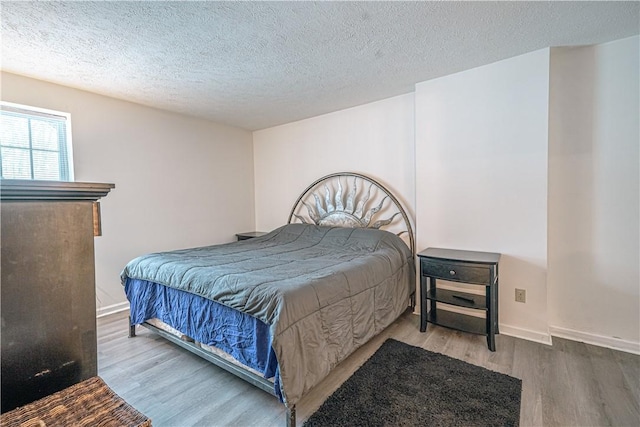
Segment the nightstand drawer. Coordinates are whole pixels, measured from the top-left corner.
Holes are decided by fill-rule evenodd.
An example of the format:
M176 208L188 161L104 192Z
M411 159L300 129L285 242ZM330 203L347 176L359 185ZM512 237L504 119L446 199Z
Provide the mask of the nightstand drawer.
M491 267L478 266L478 267L445 262L434 261L426 259L421 259L421 274L424 276L429 276L446 280L480 284L489 284L491 275Z

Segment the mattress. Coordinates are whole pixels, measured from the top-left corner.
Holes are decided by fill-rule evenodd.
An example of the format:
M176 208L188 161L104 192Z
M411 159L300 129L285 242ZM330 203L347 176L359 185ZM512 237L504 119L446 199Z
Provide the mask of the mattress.
M235 243L146 255L130 262L122 273L123 284L132 283L130 279L138 280L152 295L154 285L169 288L200 297L239 312L265 325L268 331L268 356L262 358L257 371L275 375L280 384L283 401L288 405L294 405L303 394L323 379L337 364L395 320L406 308L414 288L415 272L411 252L400 238L386 231L367 229L351 229L290 223L262 237ZM200 311L187 306L162 314L175 319L170 324L191 337L189 316L204 316ZM166 297L153 294L152 301ZM194 336L199 341L208 342Z
M184 340L197 341L202 348L219 355L228 360L232 360L267 379L275 377L277 370L277 361L271 345L268 325L248 315L202 297L155 283L136 279L126 279L125 291L130 304L130 314L131 324L135 325L147 322Z

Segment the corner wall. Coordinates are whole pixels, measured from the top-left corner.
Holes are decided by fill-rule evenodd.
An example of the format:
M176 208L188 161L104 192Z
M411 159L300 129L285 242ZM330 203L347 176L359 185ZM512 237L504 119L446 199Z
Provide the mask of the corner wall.
M286 223L293 204L305 188L317 179L331 173L348 171L362 173L379 181L395 194L403 204L410 216L414 219L415 193L414 154L414 94L407 94L312 118L254 132L254 145L256 226L258 230L269 231Z
M250 132L66 87L3 72L1 76L2 100L71 113L73 151L76 181L116 183L116 187L101 203L103 236L95 238L96 278L98 314L127 306L119 275L126 263L144 253L233 241L236 232L254 229L253 170L252 136Z
M640 38L636 36L600 45L574 48L552 48L551 53L551 76L549 162L549 268L548 272L549 304L549 322L552 335L640 353L640 153L639 64Z
M547 170L549 67L549 48L415 85L416 86L416 215L418 248L437 247L502 253L499 274L499 312L500 332L546 343L550 342L547 325ZM514 299L515 288L526 289L526 303L517 303Z

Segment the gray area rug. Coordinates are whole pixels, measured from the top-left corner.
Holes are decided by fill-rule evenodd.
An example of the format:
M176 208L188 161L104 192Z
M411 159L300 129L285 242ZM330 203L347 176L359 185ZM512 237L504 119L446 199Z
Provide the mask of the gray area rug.
M521 380L417 347L411 346L389 338L367 362L339 387L303 425L308 427L317 426L518 426L520 417Z

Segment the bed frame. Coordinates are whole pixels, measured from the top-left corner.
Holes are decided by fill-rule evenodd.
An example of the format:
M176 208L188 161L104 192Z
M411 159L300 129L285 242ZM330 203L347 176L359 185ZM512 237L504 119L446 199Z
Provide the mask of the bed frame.
M324 176L307 187L294 204L287 223L300 223L353 228L370 228L379 229L383 228L400 236L411 250L412 256L415 260L415 244L413 231L409 217L396 197L380 183L371 178L361 174L349 172L342 172ZM266 392L275 396L274 383L246 369L202 348L195 342L183 339L144 321L141 325L177 345L195 354ZM286 427L296 427L296 405L286 406ZM129 338L136 337L135 325L129 324ZM415 293L412 293L409 307L415 308Z

